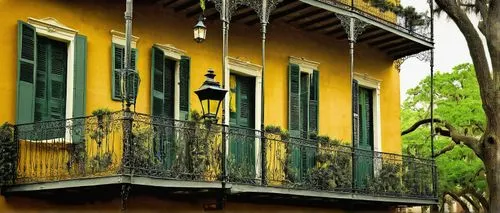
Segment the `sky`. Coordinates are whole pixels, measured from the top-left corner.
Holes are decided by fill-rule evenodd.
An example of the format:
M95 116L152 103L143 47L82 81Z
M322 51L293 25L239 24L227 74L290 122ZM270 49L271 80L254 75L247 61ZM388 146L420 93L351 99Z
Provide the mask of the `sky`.
M434 26L435 56L434 60L435 64L435 71L444 72L450 72L453 67L459 64L468 62L472 63L466 42L463 36L452 20L448 19L444 13L439 17L434 17ZM400 78L401 104L406 98L406 91L411 88L415 87L419 82L421 80L430 74L430 66L429 62L422 62L415 58L409 58L401 66ZM420 11L428 11L426 4L426 0L402 0L401 3L406 6L411 5L415 7ZM477 24L477 17L471 17L474 24Z

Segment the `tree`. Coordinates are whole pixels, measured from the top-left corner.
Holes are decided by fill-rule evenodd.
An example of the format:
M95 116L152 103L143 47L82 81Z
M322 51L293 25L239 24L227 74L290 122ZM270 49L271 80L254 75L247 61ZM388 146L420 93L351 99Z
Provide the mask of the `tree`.
M489 208L491 212L500 212L500 98L500 6L499 0L434 0L438 6L436 10L438 13L444 13L454 22L461 32L465 39L474 65L476 77L479 87L479 92L481 99L481 104L486 116L486 123L482 133L479 137L475 137L461 133L456 129L454 125L446 121L425 119L415 124L420 124L434 122L442 124L441 128L436 129L437 134L451 138L456 144L463 144L472 150L484 164L489 191ZM480 18L477 30L468 15L475 12ZM486 39L486 46L483 44L481 35ZM488 57L491 62L491 71L488 62Z
M436 137L436 148L441 151L435 154L439 176L438 185L438 191L441 196L442 204L451 199L462 205L463 209L467 209L466 203L471 203L474 209L488 209L488 203L483 195L487 194L486 181L484 174L484 167L481 161L472 150L463 145L458 145L443 137ZM435 112L436 116L458 126L457 131L469 136L478 137L482 134L485 124L485 116L481 104L479 89L472 64L462 64L453 68L451 73L437 73L434 78L435 90ZM402 105L402 127L407 128L429 116L430 99L429 95L430 87L430 75L415 87L407 91L408 97ZM417 128L410 134L403 135L403 152L408 155L423 157L431 156L431 148L428 142L430 138L430 128Z

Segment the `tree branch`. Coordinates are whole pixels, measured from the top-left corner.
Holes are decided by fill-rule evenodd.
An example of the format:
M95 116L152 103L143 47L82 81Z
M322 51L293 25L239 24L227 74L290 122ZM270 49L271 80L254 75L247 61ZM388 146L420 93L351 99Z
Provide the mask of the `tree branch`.
M433 122L438 122L436 123L443 122L440 119L434 118L433 121L429 118L427 119L425 119L418 121L410 127L407 129L401 132L401 136L405 135L414 131L419 127L424 124L425 124Z
M482 158L482 150L480 146L480 142L479 140L475 138L470 136L466 136L459 133L456 130L452 125L446 122L444 122L445 126L449 131L449 136L455 143L460 142L461 142L473 150L478 157Z
M480 88L480 92L484 110L485 110L486 114L495 114L494 104L489 102L495 100L491 98L494 97L493 90L493 80L490 74L488 62L486 57L485 48L478 33L468 17L459 5L458 5L456 0L435 0L438 6L447 13L449 17L453 20L464 36L468 45L470 54L475 67L476 74ZM491 1L490 6L491 8Z
M479 212L480 208L481 208L479 204L476 202L463 191L461 192L460 193L461 198L463 198L468 202L471 204L474 209L474 212Z
M433 157L435 158L449 151L453 150L453 148L454 148L456 144L454 143L450 143L450 144L439 151L440 152L435 153Z
M461 199L460 200L460 196L450 191L447 191L443 192L443 198L445 198L447 194L449 196L454 200L461 205L462 209L466 212L464 213L470 213L470 210L468 208L466 203Z
M487 211L485 212L489 212L489 203L487 199L481 194L475 190L471 188L466 188L464 192L469 195L472 196L478 200L483 208Z

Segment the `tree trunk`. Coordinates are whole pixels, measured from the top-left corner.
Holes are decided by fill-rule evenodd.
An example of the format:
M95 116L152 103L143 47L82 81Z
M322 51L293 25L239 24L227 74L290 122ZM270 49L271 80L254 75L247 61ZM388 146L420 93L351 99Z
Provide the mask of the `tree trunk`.
M489 212L500 212L500 150L498 141L499 140L495 139L500 137L500 129L498 128L494 131L489 131L492 133L485 134L483 141L484 148L483 161L485 166L489 192Z

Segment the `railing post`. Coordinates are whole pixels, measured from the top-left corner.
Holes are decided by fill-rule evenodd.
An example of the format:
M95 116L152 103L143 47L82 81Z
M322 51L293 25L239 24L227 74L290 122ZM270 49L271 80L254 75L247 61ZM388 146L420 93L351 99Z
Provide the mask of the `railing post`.
M266 169L267 161L267 149L266 138L263 130L260 131L261 143L261 185L266 186L267 184L267 167Z
M223 124L222 133L222 148L221 165L222 169L221 176L222 188L225 189L225 187L227 179L227 142L228 134L227 136L228 126Z
M129 110L124 110L123 113L123 143L122 168L122 174L132 174L133 162L133 136L132 131L133 121L132 112Z

